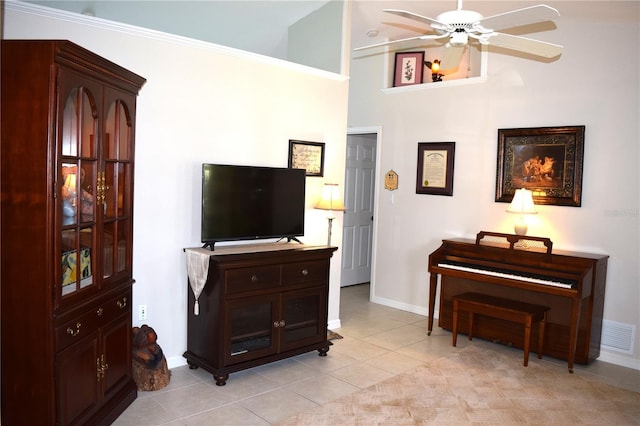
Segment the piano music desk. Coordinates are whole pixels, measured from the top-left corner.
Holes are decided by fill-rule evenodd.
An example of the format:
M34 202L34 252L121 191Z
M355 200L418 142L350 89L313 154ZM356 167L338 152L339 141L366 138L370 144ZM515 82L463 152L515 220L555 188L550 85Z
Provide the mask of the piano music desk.
M531 327L534 322L539 322L538 343L538 358L542 359L545 326L548 307L511 300L477 293L470 292L453 296L453 312L452 345L456 347L458 327L458 311L467 311L469 316L468 329L468 338L472 341L474 314L484 315L508 321L524 324L524 367L528 365L531 335Z

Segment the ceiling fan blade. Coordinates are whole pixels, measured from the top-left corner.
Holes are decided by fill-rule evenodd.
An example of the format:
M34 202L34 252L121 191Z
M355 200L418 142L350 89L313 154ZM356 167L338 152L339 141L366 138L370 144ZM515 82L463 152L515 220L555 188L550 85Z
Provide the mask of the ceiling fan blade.
M466 46L446 46L443 57L441 58L440 67L441 70L444 71L457 68L459 65Z
M488 44L492 46L500 47L519 51L547 58L552 58L561 54L563 47L559 45L514 35L499 33L490 33L488 40Z
M480 26L488 30L492 30L509 28L551 20L560 16L559 12L555 9L543 4L538 5L499 14L483 18L479 22Z
M383 42L365 46L359 47L354 49L354 51L358 51L371 48L383 46L401 42L416 40L420 39L423 40L434 40L446 37L448 36L448 34L440 35L432 35L426 34L428 35L423 35L400 39Z
M383 11L389 13L393 14L410 19L418 20L429 25L434 23L440 26L445 26L445 24L432 18L426 17L415 13L402 10L394 9L383 9Z

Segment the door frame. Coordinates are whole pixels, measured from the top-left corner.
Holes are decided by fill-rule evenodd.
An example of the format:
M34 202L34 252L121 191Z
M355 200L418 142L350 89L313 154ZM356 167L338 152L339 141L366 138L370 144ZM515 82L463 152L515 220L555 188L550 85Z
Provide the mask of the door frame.
M347 127L347 136L351 135L366 134L376 134L376 156L374 176L374 192L373 219L371 245L371 268L370 289L369 300L372 300L372 296L375 292L376 261L377 247L378 213L378 204L380 189L380 170L382 135L382 126L367 126L365 127ZM343 240L344 238L344 230L343 232ZM344 241L341 245L344 246ZM346 150L346 142L345 147Z

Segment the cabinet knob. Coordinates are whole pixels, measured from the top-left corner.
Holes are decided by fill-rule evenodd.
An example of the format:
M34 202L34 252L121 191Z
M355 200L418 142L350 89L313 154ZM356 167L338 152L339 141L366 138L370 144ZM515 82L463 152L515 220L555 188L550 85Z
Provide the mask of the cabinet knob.
M74 337L78 335L80 331L81 323L79 322L76 324L75 331L72 327L68 327L67 330L66 330L69 335L74 336Z
M256 275L252 275L251 278L251 282L255 283L256 282L258 281L258 276Z
M303 276L305 276L309 275L309 273L308 268L307 270L306 268L301 271L301 272Z
M96 313L99 317L103 315L103 307L102 309L101 307L97 309Z
M119 308L122 309L127 306L127 299L128 298L124 297L122 299L117 301L116 303Z
M273 326L276 328L280 327L279 326L279 321L274 321Z

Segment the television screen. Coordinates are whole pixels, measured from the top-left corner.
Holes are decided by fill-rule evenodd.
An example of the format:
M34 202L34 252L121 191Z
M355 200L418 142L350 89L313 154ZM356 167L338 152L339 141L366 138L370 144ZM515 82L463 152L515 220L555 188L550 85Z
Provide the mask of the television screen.
M304 235L305 193L306 173L304 169L279 168L209 164L202 164L202 206L201 241L213 249L214 243L220 241L243 240L266 238L295 237Z

